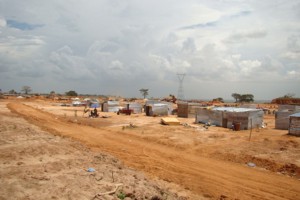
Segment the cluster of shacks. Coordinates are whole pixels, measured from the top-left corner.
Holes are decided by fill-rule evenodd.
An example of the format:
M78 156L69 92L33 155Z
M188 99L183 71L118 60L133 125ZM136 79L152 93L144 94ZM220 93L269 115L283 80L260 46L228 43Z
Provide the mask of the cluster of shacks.
M115 112L115 113L119 111L120 109L124 108L124 107L120 105L119 101L107 101L101 104L101 108L102 112ZM141 104L140 103L130 102L132 103L128 103L125 105L125 108L130 109L136 114L141 113L142 113L143 108Z
M135 113L140 113L145 112L147 116L164 116L172 114L173 108L173 104L169 102L165 102L156 100L147 100L143 105L139 103L135 102L133 102L125 104L125 108L130 109ZM124 108L124 104L122 107L118 101L107 101L103 103L102 102L101 109L103 112L118 112L120 108L121 109Z
M263 124L264 111L261 109L257 109L253 106L250 105L238 107L215 107L204 105L199 103L177 102L177 116L185 118L195 118L195 123L201 123L219 126L221 127L228 128L238 127L238 130L244 130L261 127ZM278 110L275 114L275 128L277 129L288 130L288 133L292 135L300 136L300 105L279 105ZM155 100L148 100L143 104L132 102L126 104L126 108L133 110L133 113L141 113L144 111L147 116L165 116L173 114L174 109L174 105L173 103ZM117 101L107 101L101 104L102 112L117 112L124 107ZM98 102L91 101L91 105L99 106Z

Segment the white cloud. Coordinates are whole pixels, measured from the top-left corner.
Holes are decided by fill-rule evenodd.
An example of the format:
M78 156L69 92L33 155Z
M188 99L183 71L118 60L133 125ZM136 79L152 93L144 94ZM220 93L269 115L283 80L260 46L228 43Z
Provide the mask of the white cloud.
M169 61L165 58L158 55L151 54L149 55L150 59L152 59L154 65L158 66L159 68L168 70L169 71L173 71L173 67Z
M230 56L235 60L239 60L241 57L241 55L239 54L234 54Z
M261 65L261 62L257 60L244 60L240 62L239 65L240 66L242 75L246 76L250 76L252 73L256 72Z
M229 36L225 41L225 42L234 43L243 42L247 42L248 40L261 38L266 37L267 33L267 31L263 29L251 29L249 30L240 30L236 31Z
M287 38L286 52L282 53L282 55L281 56L286 59L295 60L300 60L300 34L298 35L292 35Z
M65 81L72 80L89 79L93 79L95 78L93 74L87 66L84 58L77 56L73 54L73 50L69 47L65 46L55 51L50 54L50 59L52 66L51 72L60 77L57 79L64 79Z
M300 79L300 70L298 69L296 70L287 71L287 77L286 75L285 79L290 81L293 80L298 81L299 83Z
M300 60L300 52L287 52L283 54L282 57L285 58L293 60Z
M299 12L296 8L300 5L298 0L284 1L231 1L213 1L207 0L201 1L191 0L175 2L171 0L159 1L139 0L124 1L120 0L108 1L91 0L87 2L82 0L77 1L73 0L64 1L54 0L50 2L24 1L13 0L9 1L0 0L0 83L3 90L12 89L16 84L23 85L24 81L35 83L41 77L50 84L54 81L59 81L61 87L74 86L75 90L84 93L90 92L95 93L99 91L97 85L108 85L100 90L112 94L116 91L120 94L135 95L138 91L137 87L141 86L150 88L151 96L162 96L166 94L177 92L178 81L175 73L186 73L185 83L191 85L210 85L211 95L220 96L218 94L226 91L230 98L231 90L237 90L250 89L242 83L256 84L262 82L268 82L270 94L265 94L256 87L255 91L262 95L260 98L269 98L276 95L276 91L271 88L274 82L281 82L282 89L286 88L300 97L299 87L288 85L287 82L299 85L299 76L300 28ZM200 98L205 92L200 93L188 90L187 97ZM14 28L6 24L7 20L17 23L18 28ZM221 90L220 85L227 86L227 90ZM14 80L9 82L7 76Z
M179 27L182 27L195 25L200 24L206 24L212 22L217 21L221 18L222 14L223 13L215 9L212 9L206 6L197 4L191 4L190 7L190 9L186 10L186 13L183 13L185 17L183 19L181 23L183 24L180 24L179 22Z
M0 28L2 28L6 26L6 20L0 16Z
M112 70L123 70L124 68L123 67L123 63L122 63L118 60L114 60L116 61L112 61L110 67L108 67Z
M39 50L45 43L41 37L37 36L26 35L28 36L18 37L11 36L0 38L0 53L8 58L13 59L18 59L27 58L31 56Z

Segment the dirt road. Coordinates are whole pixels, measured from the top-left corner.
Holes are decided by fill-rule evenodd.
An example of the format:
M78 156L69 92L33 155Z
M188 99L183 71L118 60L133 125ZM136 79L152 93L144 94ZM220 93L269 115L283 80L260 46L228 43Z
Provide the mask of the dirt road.
M162 179L179 184L192 191L199 194L216 199L283 199L300 199L300 181L296 179L266 171L251 168L242 165L209 158L201 157L194 153L161 144L151 141L149 141L137 136L129 134L123 131L113 131L107 128L95 128L74 123L61 119L56 116L19 103L10 103L8 106L12 111L22 116L30 122L39 126L43 129L56 134L69 137L76 139L97 150L104 151L113 155L124 161L126 165L130 166Z
M125 195L127 200L132 200L155 199L182 200L192 199L201 200L207 200L203 196L192 193L186 190L178 185L157 179L149 179L143 173L125 166L121 161L110 155L100 152L93 151L83 144L71 138L56 136L46 131L44 131L15 114L11 113L6 107L6 103L0 102L0 196L0 200L32 200L41 199L45 200L52 199L67 200L72 199L89 200L93 199L97 200L110 200L123 199Z

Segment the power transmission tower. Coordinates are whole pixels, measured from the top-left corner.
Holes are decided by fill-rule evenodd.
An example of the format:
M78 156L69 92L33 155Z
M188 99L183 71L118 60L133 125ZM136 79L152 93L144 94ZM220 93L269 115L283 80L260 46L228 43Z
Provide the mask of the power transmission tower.
M179 81L178 95L177 99L182 100L184 100L185 99L184 94L183 85L183 81L186 74L181 74L177 73L177 74Z

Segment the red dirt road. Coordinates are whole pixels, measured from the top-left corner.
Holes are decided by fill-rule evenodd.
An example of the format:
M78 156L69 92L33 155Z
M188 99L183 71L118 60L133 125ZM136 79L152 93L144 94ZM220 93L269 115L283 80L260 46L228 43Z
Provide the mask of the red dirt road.
M216 199L223 199L227 197L229 199L292 199L290 200L300 199L300 181L296 179L266 171L251 168L238 164L223 161L215 159L202 157L192 152L188 152L141 138L121 131L110 130L109 128L95 128L74 123L59 119L55 115L44 112L23 104L15 103L11 103L7 105L12 111L22 116L30 122L52 133L73 138L97 150L109 153L119 158L127 165L146 173L177 184L189 189L195 193Z

